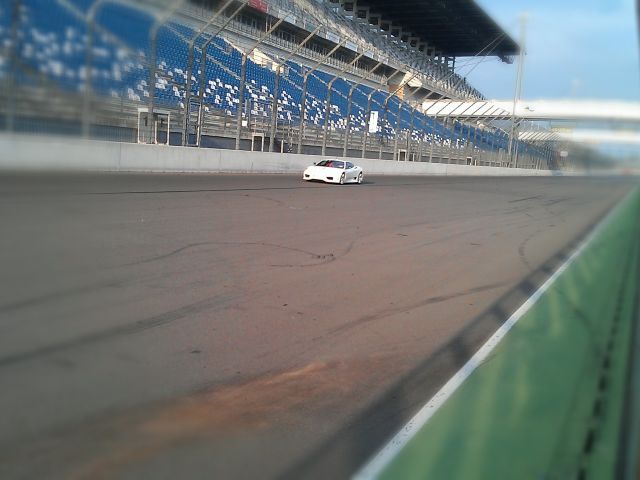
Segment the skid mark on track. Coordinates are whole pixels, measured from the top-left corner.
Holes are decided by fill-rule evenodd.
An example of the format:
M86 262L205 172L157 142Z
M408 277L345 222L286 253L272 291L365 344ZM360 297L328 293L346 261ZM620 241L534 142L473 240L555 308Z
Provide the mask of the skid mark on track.
M329 331L326 335L335 335L370 322L375 321L398 314L410 311L429 305L445 302L456 298L483 292L503 287L512 283L510 280L505 282L494 283L476 287L462 291L437 296L429 297L423 300L411 304L398 306L381 310L364 316Z
M0 305L0 313L7 313L24 308L35 306L70 296L85 294L105 288L121 288L124 283L116 281L106 281L104 282L99 282L78 287L69 288L64 290L55 291L35 297L33 297Z
M440 236L439 238L425 242L420 244L419 247L425 247L447 242L453 239L456 239L463 236L475 233L484 232L487 228L486 226L482 226L469 229L464 231L451 233L452 234Z
M242 197L253 199L263 200L269 202L275 203L278 206L282 206L286 205L282 201L268 197L259 195L244 193L246 194L242 194Z
M544 203L545 206L550 206L572 200L572 198L568 197L562 197L564 198L560 198L552 199Z
M131 323L74 338L27 351L0 357L0 368L6 367L23 362L58 353L71 349L91 345L115 338L134 334L165 325L190 317L206 310L219 308L229 303L233 298L229 295L218 295L160 314L156 315Z
M287 246L265 242L236 242L214 241L209 241L205 242L201 242L191 243L167 253L138 261L120 265L120 267L139 265L159 261L173 256L188 250L203 246L229 246L234 247L253 246L257 246L291 251L304 254L316 259L321 255L319 254L305 250Z
M319 262L303 264L273 264L269 266L273 267L285 267L289 268L296 267L309 267L328 264L341 258L349 254L352 250L356 241L357 240L352 240L348 245L340 254L328 253L330 254L315 255L315 253L313 258L317 260L322 260Z
M529 200L538 199L539 199L543 196L541 195L535 195L537 196L533 196L516 199L508 201L508 203L515 203Z
M77 195L133 195L156 194L190 193L217 193L234 192L257 191L299 190L309 188L323 188L323 185L314 186L314 185L305 184L304 185L289 187L257 187L253 188L249 187L231 188L190 189L160 190L141 190L119 191L82 192L74 193Z
M249 191L267 191L298 190L315 188L318 189L328 188L336 185L320 184L313 184L309 182L305 182L301 186L279 187L253 187L225 188L176 189L152 190L105 191L89 192L73 192L69 195L89 196L112 195L147 195L151 194L210 193L242 192ZM362 184L358 185L358 189L365 188L386 188L409 187L424 187L426 183L394 183L384 184L371 181L367 181ZM447 184L441 183L441 187ZM62 192L66 194L70 193Z
M195 243L191 243L167 253L149 258L133 262L122 264L116 267L123 267L139 265L150 263L165 259L171 257L180 253L187 250L195 248L200 246L211 245L214 243L212 242L199 242Z
M518 247L518 255L520 260L527 268L531 272L535 271L533 267L527 258L525 251L528 243L543 230L538 229L523 240Z

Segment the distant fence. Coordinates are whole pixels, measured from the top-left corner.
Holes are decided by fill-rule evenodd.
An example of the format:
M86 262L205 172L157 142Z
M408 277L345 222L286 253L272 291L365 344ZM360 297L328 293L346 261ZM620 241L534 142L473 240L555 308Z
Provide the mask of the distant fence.
M505 133L488 125L464 125L452 118L441 122L421 113L417 99L410 104L389 91L392 76L412 69L409 65L390 74L381 63L349 49L334 52L329 46L316 52L298 38L294 43L273 42L283 18L267 17L259 29L243 25L242 12L247 0L224 2L218 11L196 8L186 2L127 2L123 0L60 0L53 2L10 0L0 6L0 130L38 135L59 135L120 142L165 143L176 145L399 160L452 164L467 164L500 167L512 164L502 143ZM551 151L531 151L523 144L517 166L544 169L554 167ZM319 29L332 30L326 19L313 18L313 7L304 13ZM256 56L257 46L269 53Z
M56 170L170 172L255 173L291 173L302 174L302 170L316 160L315 156L300 154L236 151L225 149L197 149L157 145L146 145L88 140L63 137L38 137L16 134L1 134L0 139L0 170ZM364 170L365 174L412 175L518 176L547 176L559 173L546 170L539 170L415 162L368 159L355 160Z

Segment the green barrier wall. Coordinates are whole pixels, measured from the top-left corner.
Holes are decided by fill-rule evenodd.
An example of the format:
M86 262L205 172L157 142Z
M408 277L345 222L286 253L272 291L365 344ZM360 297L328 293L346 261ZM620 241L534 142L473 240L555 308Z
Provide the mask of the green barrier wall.
M614 477L623 436L621 428L626 420L623 411L632 332L636 318L635 300L638 293L638 262L640 203L640 192L636 189L608 218L596 237L505 337L482 366L477 369L406 446L380 476L389 479L572 479L606 479Z

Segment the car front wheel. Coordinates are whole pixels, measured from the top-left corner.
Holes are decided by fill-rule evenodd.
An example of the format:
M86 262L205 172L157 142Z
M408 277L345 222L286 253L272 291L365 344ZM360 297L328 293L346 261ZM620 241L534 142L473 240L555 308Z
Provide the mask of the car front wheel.
M363 174L361 171L358 176L357 183L360 184L363 182Z
M341 185L344 184L345 178L345 173L342 173L341 177L340 178L339 182Z

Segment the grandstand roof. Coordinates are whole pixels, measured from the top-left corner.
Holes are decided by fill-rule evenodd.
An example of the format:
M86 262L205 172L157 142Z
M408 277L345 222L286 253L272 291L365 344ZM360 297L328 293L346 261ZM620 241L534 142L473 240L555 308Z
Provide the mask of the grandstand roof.
M411 32L448 56L455 57L476 56L474 55L490 56L495 55L505 60L510 56L517 55L519 48L517 43L481 8L472 0L395 0L391 3L387 0L359 0L358 6L370 6L372 11L379 13L382 17Z

